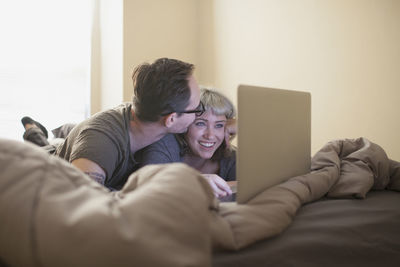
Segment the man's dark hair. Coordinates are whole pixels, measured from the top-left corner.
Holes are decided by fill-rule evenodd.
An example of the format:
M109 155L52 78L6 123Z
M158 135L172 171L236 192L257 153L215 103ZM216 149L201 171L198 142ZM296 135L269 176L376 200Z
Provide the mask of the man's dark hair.
M191 93L188 79L192 74L194 69L194 65L176 59L160 58L151 64L144 63L136 67L132 76L134 92L133 102L136 115L140 120L154 122L159 120L161 115L174 112L178 110L180 111L185 110L189 103Z

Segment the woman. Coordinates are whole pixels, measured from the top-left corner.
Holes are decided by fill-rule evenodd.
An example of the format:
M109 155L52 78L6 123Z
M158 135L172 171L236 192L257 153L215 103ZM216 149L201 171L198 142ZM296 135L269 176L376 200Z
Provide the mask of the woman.
M234 123L235 111L233 104L224 96L213 89L201 88L201 101L204 112L196 113L196 119L188 128L187 132L183 134L171 134L166 136L157 142L147 147L142 151L137 159L142 165L177 162L181 162L185 163L201 172L208 181L217 197L221 197L232 194L230 187L226 181L232 181L236 180L236 163L235 152L229 142L230 137L236 132Z

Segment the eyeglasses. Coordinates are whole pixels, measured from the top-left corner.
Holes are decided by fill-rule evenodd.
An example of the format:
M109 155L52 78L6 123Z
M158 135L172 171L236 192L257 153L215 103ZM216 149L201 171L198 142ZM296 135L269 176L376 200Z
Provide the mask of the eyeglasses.
M197 108L193 110L181 111L174 111L174 112L179 113L184 113L188 114L195 113L196 116L201 116L205 111L204 106L202 102L200 102L198 107ZM171 114L172 112L169 112L161 114L161 116L165 116Z

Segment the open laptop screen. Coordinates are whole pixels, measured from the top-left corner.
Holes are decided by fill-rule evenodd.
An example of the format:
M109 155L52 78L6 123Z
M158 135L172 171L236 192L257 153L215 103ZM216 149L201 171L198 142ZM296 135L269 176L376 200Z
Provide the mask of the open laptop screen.
M237 166L237 203L244 203L260 192L289 178L310 172L311 150L311 93L304 92L243 85L239 85L238 90L238 139Z

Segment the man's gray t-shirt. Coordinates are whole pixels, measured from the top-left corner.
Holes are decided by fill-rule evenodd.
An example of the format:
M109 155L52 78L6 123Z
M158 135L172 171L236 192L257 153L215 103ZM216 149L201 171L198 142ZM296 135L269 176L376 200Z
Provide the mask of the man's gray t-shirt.
M183 148L179 144L174 134L168 134L161 139L157 142L150 145L138 152L137 159L140 165L143 166L150 164L162 164L176 162L183 162L183 154L182 152ZM227 157L223 157L220 161L220 168L218 174L220 177L227 181L232 181L236 180L236 155L234 151L233 151L231 156Z
M103 112L98 113L74 127L65 140L57 149L55 154L71 162L76 159L81 158L86 158L96 163L105 171L106 175L105 186L111 189L121 189L129 176L137 167L130 149L130 138L129 134L132 104L122 104L117 107Z

